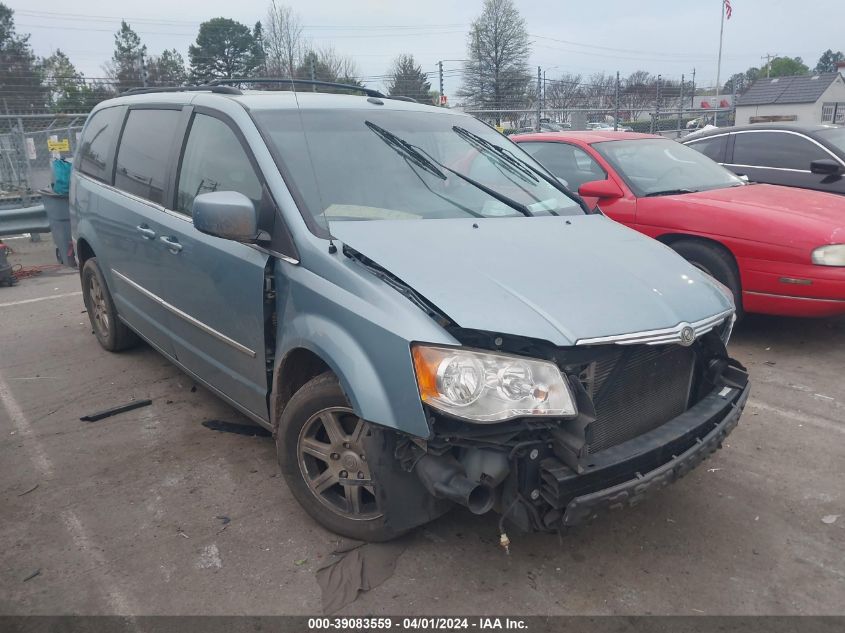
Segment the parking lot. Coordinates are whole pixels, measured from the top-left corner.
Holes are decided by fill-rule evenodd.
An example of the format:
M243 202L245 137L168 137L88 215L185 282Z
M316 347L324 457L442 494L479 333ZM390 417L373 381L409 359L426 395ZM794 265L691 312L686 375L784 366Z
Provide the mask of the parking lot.
M335 547L337 537L315 524L294 501L279 473L271 437L213 430L202 422L249 422L146 346L112 355L98 347L83 309L77 274L69 269L45 274L0 291L0 501L4 510L0 530L0 612L7 614L313 614L322 611L315 571ZM752 395L743 418L723 449L684 479L638 507L558 535L512 535L509 557L498 546L497 516L475 516L460 508L399 540L401 551L393 576L342 610L346 614L491 614L507 609L515 614L845 614L845 486L841 477L845 456L845 319L811 321L756 317L741 322L731 344L733 355L751 370ZM16 254L10 259L27 265L51 263L51 242L9 241ZM95 422L79 421L86 414L147 397L153 405Z

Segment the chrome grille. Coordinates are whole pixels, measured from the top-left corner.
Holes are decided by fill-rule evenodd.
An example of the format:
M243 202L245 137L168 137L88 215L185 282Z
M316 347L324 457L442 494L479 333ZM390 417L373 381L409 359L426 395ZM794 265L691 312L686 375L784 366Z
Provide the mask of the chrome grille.
M626 441L661 426L687 409L694 370L694 353L691 348L677 345L652 346L644 345L621 350L604 359L594 362L584 375L587 380L587 389L595 403L597 419L590 427L588 436L590 453L594 453ZM625 364L614 372L618 363Z

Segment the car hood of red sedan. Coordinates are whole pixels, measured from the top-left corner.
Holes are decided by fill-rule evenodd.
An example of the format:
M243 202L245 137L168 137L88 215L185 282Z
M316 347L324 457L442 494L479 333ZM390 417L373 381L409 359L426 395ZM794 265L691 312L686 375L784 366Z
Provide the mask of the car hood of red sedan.
M721 234L729 234L755 241L799 246L805 243L816 246L826 243L845 243L845 197L830 193L766 184L752 184L704 191L688 194L640 199L639 204L661 206L668 203L701 206L735 214L735 218L722 216L723 220L732 220L728 231L716 230L710 232Z

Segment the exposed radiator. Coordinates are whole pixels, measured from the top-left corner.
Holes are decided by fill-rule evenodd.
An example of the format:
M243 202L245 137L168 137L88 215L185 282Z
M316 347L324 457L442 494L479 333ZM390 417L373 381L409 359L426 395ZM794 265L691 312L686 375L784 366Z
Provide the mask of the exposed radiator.
M656 428L688 409L694 369L695 354L691 348L675 345L643 346L622 348L608 358L592 363L585 375L587 388L595 403L597 418L588 431L589 451L594 453L626 441ZM625 363L617 372L613 371L618 363Z

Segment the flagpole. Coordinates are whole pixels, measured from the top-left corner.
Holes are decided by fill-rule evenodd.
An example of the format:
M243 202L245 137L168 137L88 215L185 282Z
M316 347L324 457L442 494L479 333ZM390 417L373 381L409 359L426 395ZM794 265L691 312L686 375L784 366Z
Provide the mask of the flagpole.
M720 75L721 65L722 49L725 14L725 0L720 0L721 8L721 15L720 30L719 45L717 65L716 84L716 110L714 110L714 126L717 125L718 109L719 105L718 101L718 97L720 90Z

